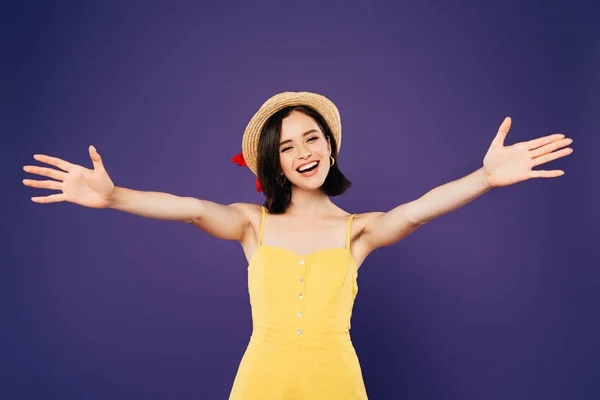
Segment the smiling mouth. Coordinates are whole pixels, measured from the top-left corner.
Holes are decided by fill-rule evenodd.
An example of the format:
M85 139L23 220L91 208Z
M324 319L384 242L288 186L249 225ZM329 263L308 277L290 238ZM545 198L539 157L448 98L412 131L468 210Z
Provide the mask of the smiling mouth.
M314 170L315 169L319 166L319 162L317 161L312 167L305 169L301 171L298 168L296 171L302 174L303 173L309 172Z

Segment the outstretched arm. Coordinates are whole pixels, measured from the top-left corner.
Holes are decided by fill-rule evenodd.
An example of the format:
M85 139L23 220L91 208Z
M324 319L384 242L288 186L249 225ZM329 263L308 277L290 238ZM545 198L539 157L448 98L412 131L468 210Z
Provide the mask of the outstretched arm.
M464 177L435 188L416 200L401 205L386 213L382 213L371 219L365 226L363 233L363 240L371 250L392 244L402 239L422 225L440 216L462 207L495 187L507 186L533 178L548 178L561 176L565 173L560 170L544 171L531 168L571 154L573 149L567 148L556 151L574 142L560 133L508 146L503 145L511 124L511 119L507 117L502 123L496 136L492 142L483 161L483 167Z
M33 155L37 161L57 167L57 169L28 165L22 167L26 172L55 179L53 180L41 180L24 179L23 183L29 187L57 190L63 192L44 196L33 197L32 201L42 204L61 202L69 202L86 207L102 209L110 208L147 218L187 222L220 239L242 241L250 225L249 216L258 205L239 203L224 205L191 197L182 197L167 193L135 190L115 186L107 171L101 158L94 146L90 146L89 151L94 167L90 169L62 159L41 154Z

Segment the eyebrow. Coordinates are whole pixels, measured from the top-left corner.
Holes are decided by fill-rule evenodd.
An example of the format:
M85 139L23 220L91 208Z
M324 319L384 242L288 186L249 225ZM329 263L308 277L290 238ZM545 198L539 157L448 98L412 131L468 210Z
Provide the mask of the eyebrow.
M315 129L310 129L312 130L307 131L302 134L303 137L312 133L317 133L319 132ZM291 139L287 139L287 140L280 142L280 146L281 146L287 143L292 142L292 140Z

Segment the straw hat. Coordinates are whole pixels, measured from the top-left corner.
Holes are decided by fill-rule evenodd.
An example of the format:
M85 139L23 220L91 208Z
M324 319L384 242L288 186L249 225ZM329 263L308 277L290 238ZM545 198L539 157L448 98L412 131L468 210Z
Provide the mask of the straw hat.
M319 94L308 92L284 92L275 95L267 100L260 108L252 118L248 124L243 135L242 142L242 153L245 163L254 174L257 175L257 169L258 147L259 137L264 124L270 117L278 111L288 106L304 105L312 107L323 116L329 127L337 144L338 153L341 146L341 128L340 115L338 110L334 103L327 98Z

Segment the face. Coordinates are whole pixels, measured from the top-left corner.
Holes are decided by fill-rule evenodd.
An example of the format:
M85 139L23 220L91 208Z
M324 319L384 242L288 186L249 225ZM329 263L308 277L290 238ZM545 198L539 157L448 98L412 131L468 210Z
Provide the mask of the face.
M295 111L282 120L282 124L279 153L281 166L286 177L291 183L299 187L310 189L319 188L325 180L329 171L331 149L329 141L325 139L324 135L315 120L303 113ZM316 168L309 168L313 162L317 162ZM302 172L307 166L309 171Z

